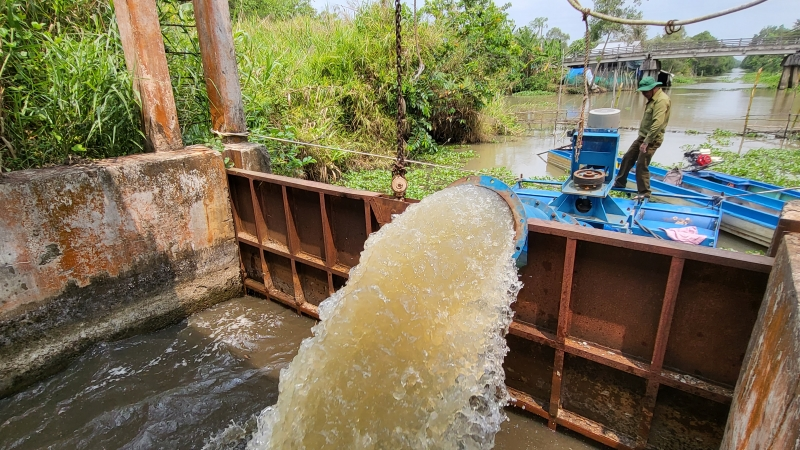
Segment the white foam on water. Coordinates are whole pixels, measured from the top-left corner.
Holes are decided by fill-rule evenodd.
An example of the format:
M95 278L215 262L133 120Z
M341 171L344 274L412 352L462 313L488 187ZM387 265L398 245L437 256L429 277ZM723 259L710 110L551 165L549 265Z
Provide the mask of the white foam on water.
M314 336L303 341L297 357L281 372L278 403L260 414L257 429L247 449L486 449L494 446L494 436L505 416L502 408L508 400L501 363L508 350L504 337L513 316L510 307L520 287L513 258L513 218L507 205L495 192L473 186L459 186L438 192L412 207L367 240L360 264L351 270L349 283L320 305L320 321L313 329Z

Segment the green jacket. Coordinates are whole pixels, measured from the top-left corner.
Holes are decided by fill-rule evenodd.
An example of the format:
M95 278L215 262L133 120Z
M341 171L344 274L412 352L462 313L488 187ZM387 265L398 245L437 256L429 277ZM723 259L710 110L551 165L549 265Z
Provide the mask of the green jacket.
M669 120L671 107L671 100L663 90L659 90L647 103L640 127L639 133L639 137L643 138L645 144L656 143L662 142L664 137L664 132L667 126Z

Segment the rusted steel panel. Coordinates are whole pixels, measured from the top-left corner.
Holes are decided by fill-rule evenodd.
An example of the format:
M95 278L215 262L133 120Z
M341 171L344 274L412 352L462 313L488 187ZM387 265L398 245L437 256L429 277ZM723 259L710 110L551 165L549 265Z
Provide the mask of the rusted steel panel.
M588 341L638 357L644 361L650 361L653 352L660 312L670 266L670 258L666 256L588 242L579 242L575 273L575 290L572 303L573 317L570 335Z
M728 412L728 406L681 391L663 385L659 391L647 448L663 450L703 450L718 449L721 441Z
M768 274L686 260L683 272L664 361L665 366L677 371L731 387L735 385L766 287Z
M368 236L366 228L365 211L365 201L343 197L326 196L325 199L329 213L329 217L333 243L336 253L335 261L340 264L351 267L357 264L365 242Z
M221 133L224 142L239 142L247 139L243 136L231 136L224 133L245 133L247 130L236 58L233 39L231 21L228 2L217 0L193 0L194 12L202 58L203 69L210 106L212 129Z
M673 317L676 300L685 261L681 258L672 257L663 301L650 368L652 373L659 374L662 368L668 337ZM644 449L648 441L659 388L658 379L651 377L648 382L645 397L642 402L641 422L637 438L637 449Z
M558 315L563 276L566 239L562 237L529 233L529 247L528 264L519 269L519 275L524 287L518 295L517 300L511 307L515 312L515 320L534 325L547 330L556 331L558 323Z
M549 380L553 372L553 364L555 356L555 350L551 348L514 335L508 335L507 340L510 351L521 356L520 357L506 360L504 366L506 370L506 384L510 387L524 393L534 399L545 410L549 409L549 400L551 396L551 384Z
M160 28L156 0L117 0L113 2L127 67L133 78L133 86L140 99L143 130L145 135L145 146L148 151L171 151L183 148L182 136L180 130L163 40Z
M562 400L564 409L598 423L633 440L637 434L639 426L640 405L646 389L646 381L639 377L619 371L583 358L568 354L565 358L563 374Z
M551 428L566 427L617 449L668 448L714 449L719 443L735 379L773 259L715 250L533 220L529 224L529 265L519 270L524 286L514 307L516 315L508 336L510 351L504 362L513 403L546 419ZM247 287L317 318L317 304L332 291L342 287L368 236L409 205L377 194L271 175L231 169L228 176L254 181L252 195L243 182L231 182L232 200L240 243L262 249L266 281L246 280ZM257 199L251 210L264 217L252 219L245 207L248 197L237 200L239 190ZM662 442L675 434L678 446Z
M800 233L785 234L782 244L778 246L775 269L771 275L767 291L759 313L755 329L748 346L745 364L737 384L730 417L727 423L722 449L800 449L800 297L797 290L800 285Z
M773 263L773 258L755 255L741 254L733 254L729 251L680 243L672 241L657 240L647 237L628 235L595 229L590 227L576 227L572 225L534 219L528 219L529 231L539 234L545 234L565 237L603 244L612 247L620 247L663 255L693 260L717 265L735 267L751 271L769 273Z
M329 296L328 285L328 274L324 271L302 263L296 262L299 280L304 294L305 301L317 306Z
M258 242L255 218L249 180L237 177L229 177L229 184L232 208L234 215L237 237L243 237L253 242Z
M288 254L288 235L286 221L286 214L284 208L282 188L280 185L258 181L253 181L261 210L260 213L264 218L267 231L266 237L263 242L264 245L277 247Z
M295 251L302 252L316 259L322 264L326 259L320 200L318 192L300 190L292 188L287 188L287 195L288 203L293 217L298 240L300 246Z
M229 169L228 173L237 239L243 249L241 256L249 261L242 261L246 287L312 316L318 317L317 305L333 292L344 285L350 268L356 264L367 237L367 226L372 218L370 203L379 194L238 169ZM386 212L401 213L409 203L388 199L379 199ZM255 261L253 248L263 253L263 258Z
M244 244L240 244L240 255L244 268L246 276L251 279L263 283L264 277L260 251L258 248Z

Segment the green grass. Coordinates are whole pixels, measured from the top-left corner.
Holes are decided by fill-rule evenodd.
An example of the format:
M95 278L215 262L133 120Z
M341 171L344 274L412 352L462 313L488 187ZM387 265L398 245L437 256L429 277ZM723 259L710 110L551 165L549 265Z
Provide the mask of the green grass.
M780 79L781 73L770 73L762 72L761 76L759 79L759 85L764 85L772 89L777 89ZM757 72L749 72L744 74L742 81L745 83L755 83Z
M693 84L697 83L697 80L693 77L678 74L674 76L672 81L674 85L680 85Z
M544 96L552 96L553 92L549 91L539 90L535 90L533 91L522 91L512 94L512 96L517 97L523 97Z
M415 199L421 199L446 187L454 181L474 174L475 172L460 170L468 160L477 157L472 150L460 151L447 147L434 155L421 158L425 162L449 166L448 168L428 167L409 163L407 175L408 185L407 197ZM347 172L336 184L356 189L366 190L391 195L390 185L391 181L391 173L388 167L384 168ZM511 186L517 178L506 168L495 168L480 171L481 174L490 175L500 179Z
M731 152L712 149L712 155L721 157L725 160L720 164L714 166L713 170L729 174L753 179L759 181L786 187L800 186L800 149L761 149L751 150L741 156Z
M26 4L18 1L8 1L0 14L0 56L4 57L0 76L0 132L0 170L10 171L80 160L124 155L142 151L143 145L137 102L132 90L132 81L126 69L118 33L108 3L86 0L58 1Z

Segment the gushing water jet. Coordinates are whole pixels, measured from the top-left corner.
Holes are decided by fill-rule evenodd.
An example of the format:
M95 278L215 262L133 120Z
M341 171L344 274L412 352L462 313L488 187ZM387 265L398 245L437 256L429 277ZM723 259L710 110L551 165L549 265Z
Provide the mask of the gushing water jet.
M504 337L513 316L510 306L520 288L514 261L524 248L524 209L513 202L508 186L488 177L471 177L416 204L367 240L359 265L352 269L348 284L320 305L320 321L313 329L314 336L304 341L294 361L281 373L278 402L259 416L259 428L247 446L251 449L476 449L493 448L495 434L505 418L503 407L508 401L502 363L508 350ZM490 189L478 186L485 182Z

